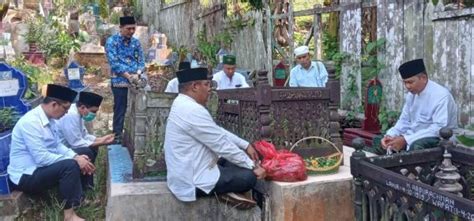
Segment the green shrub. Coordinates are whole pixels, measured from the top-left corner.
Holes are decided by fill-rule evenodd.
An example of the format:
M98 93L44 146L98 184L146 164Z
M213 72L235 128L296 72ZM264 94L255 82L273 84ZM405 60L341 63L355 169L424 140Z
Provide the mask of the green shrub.
M18 120L19 118L19 114L14 108L10 107L8 107L0 109L0 133L2 133L4 132L12 129Z

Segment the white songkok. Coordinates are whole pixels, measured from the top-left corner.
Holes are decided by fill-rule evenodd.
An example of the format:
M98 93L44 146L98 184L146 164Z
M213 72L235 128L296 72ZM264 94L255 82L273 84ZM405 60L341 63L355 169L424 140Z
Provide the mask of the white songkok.
M301 47L297 47L294 51L295 56L299 56L301 55L308 54L309 52L309 47L307 46L299 46Z

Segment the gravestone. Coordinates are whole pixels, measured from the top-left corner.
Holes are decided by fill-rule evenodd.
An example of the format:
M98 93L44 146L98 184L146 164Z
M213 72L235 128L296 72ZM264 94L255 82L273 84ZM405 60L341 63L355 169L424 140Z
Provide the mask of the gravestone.
M285 65L283 60L282 59L274 68L273 78L274 80L274 86L278 87L282 87L284 86L287 79L287 66Z
M68 82L68 87L78 92L79 92L85 89L85 87L83 83L83 77L85 73L85 71L84 67L80 66L77 62L73 61L64 69L64 73Z
M25 114L30 108L22 99L27 89L27 79L25 75L21 72L15 69L4 63L0 63L0 108L9 107L14 107L19 113L21 115Z
M25 104L22 99L21 99L26 91L27 87L27 80L24 74L17 70L9 66L2 62L0 65L0 109L12 107L21 115L25 114L29 109L28 105ZM0 195L6 194L10 194L10 190L8 184L8 175L6 172L6 168L9 163L9 157L11 137L11 131L6 131L0 134Z
M374 141L380 133L380 129L381 127L378 118L379 110L382 97L382 86L380 82L377 78L373 78L375 79L370 80L367 87L365 99L365 105L364 109L365 117L364 121L362 123L362 128L346 128L343 133L344 139L344 145L352 146L352 140L357 137L361 137L364 141L366 145L372 147L375 142Z

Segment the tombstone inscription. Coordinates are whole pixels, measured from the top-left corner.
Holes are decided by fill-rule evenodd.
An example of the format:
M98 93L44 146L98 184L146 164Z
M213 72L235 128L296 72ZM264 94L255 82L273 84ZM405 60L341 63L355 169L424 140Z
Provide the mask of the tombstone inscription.
M30 108L29 105L25 104L22 98L27 88L27 79L25 75L21 72L11 67L4 63L0 63L0 108L10 107L14 107L19 113L21 115L25 114Z
M83 79L85 72L85 71L84 67L80 66L77 62L73 61L64 69L64 73L66 77L68 80L68 87L74 90L79 92L85 89L86 88L83 83Z

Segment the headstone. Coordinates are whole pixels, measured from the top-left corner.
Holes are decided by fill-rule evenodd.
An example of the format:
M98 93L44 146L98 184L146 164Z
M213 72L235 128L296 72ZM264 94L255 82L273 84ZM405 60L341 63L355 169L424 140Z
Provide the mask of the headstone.
M85 87L83 83L83 78L85 71L85 69L77 63L78 62L73 61L64 69L64 73L68 81L68 87L79 92L80 91L84 90Z
M15 69L4 63L0 63L0 108L9 107L14 107L19 113L21 115L25 114L30 108L27 104L24 103L22 99L27 89L27 79L25 75L21 72Z
M287 78L287 73L286 75L287 69L287 67L282 60L274 67L274 77L273 75L274 82L274 86L281 87L283 87L285 83Z
M369 132L379 134L381 127L378 118L379 110L382 97L382 86L379 80L376 78L369 81L366 93L365 102L365 118L362 124L362 129Z
M344 136L344 144L349 146L352 144L352 140L357 137L361 137L365 142L366 146L373 147L374 145L378 145L379 141L377 140L380 136L380 129L381 127L378 118L379 110L381 102L382 96L382 86L379 80L376 78L369 81L366 92L365 101L365 106L364 110L365 114L365 118L362 124L362 128L348 128L344 129L343 138Z

